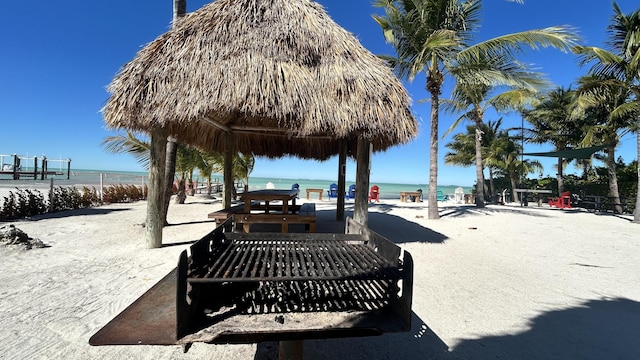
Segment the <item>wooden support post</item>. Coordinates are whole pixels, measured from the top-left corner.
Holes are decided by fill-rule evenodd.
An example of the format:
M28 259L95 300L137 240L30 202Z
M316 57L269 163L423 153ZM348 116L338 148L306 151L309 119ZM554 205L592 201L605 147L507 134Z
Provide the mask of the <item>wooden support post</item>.
M356 185L356 193L354 211L354 220L366 227L368 223L368 200L369 182L370 170L371 152L372 150L370 142L366 139L359 136L357 146L357 156Z
M231 209L231 202L233 194L234 182L232 168L233 168L233 164L234 146L235 148L233 133L227 131L225 134L224 166L223 172L224 182L223 209Z
M67 159L67 180L71 179L70 178L70 167L71 159Z
M347 139L343 139L340 141L339 156L338 181L338 195L337 199L336 220L340 221L344 220L345 204L346 171L347 144Z
M34 156L34 167L33 172L34 180L37 180L37 166L38 168L37 158L38 157Z

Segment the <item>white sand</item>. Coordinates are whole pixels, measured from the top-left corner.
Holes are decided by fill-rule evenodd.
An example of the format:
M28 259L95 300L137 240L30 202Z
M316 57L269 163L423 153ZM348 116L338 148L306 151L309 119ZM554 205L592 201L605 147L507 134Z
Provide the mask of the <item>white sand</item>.
M412 330L408 333L388 334L376 337L305 341L305 359L570 359L638 359L640 353L640 225L630 223L629 218L593 214L582 211L510 206L489 206L484 209L442 203L442 220L427 220L427 210L423 203L404 203L383 200L382 204L370 206L369 226L410 252L415 262ZM145 249L143 224L146 212L146 202L137 202L55 214L13 223L31 236L38 238L51 247L26 251L0 247L0 359L249 359L274 357L273 344L227 345L196 344L184 355L180 346L115 346L91 347L88 338L175 267L179 253L189 245L185 244L150 250ZM221 207L220 202L197 196L188 198L188 204L170 206L169 222L176 225L165 228L164 243L183 243L198 239L213 229L205 214ZM343 224L335 220L335 204L318 202L319 232L341 232Z

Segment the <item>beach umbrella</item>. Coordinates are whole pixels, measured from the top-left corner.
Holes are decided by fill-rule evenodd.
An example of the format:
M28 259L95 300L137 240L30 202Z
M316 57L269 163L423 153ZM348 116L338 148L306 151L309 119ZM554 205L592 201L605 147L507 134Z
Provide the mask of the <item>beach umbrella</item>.
M417 134L417 124L410 111L410 100L404 88L384 62L365 49L354 36L336 24L319 4L306 0L217 0L184 17L168 31L146 46L117 74L108 88L111 95L103 109L104 119L109 127L148 131L157 128L164 128L181 142L194 145L206 151L224 151L226 146L223 132L233 132L235 151L273 158L290 155L303 158L323 160L338 153L342 138L347 140L350 155L355 153L356 140L361 137L372 143L374 151L382 151L394 145L407 142Z
M394 145L409 142L417 133L417 124L410 110L410 100L403 86L384 62L365 49L354 36L336 24L319 4L308 0L217 0L178 20L171 29L140 50L132 61L124 65L107 88L111 95L102 111L108 127L150 132L152 140L152 158L150 172L150 199L155 177L154 152L161 154L161 148L156 142L168 133L180 142L193 145L203 150L223 152L227 161L235 151L273 158L287 156L323 160L335 154L363 154L364 142L371 143L374 151L382 151ZM225 169L225 207L230 205L229 179L230 169ZM152 231L148 221L157 214L148 210L147 231ZM360 188L366 198L367 179ZM359 206L366 212L366 201Z

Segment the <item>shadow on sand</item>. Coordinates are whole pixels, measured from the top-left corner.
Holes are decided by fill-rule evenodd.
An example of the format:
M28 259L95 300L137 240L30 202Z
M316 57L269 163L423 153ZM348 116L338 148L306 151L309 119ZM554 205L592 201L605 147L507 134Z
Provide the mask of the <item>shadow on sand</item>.
M443 360L464 359L477 360L484 359L527 360L550 359L640 359L640 343L636 340L640 332L640 303L624 298L589 300L578 306L565 309L546 312L532 319L529 330L522 333L483 337L463 340L450 349L427 324L414 313L412 317L412 329L405 333L392 333L374 337L309 340L304 342L304 359L310 360L321 359L409 359L422 360L426 359ZM257 348L255 360L277 359L277 343L260 343Z
M34 216L29 220L34 221L49 219L63 218L75 216L82 216L103 215L111 213L125 211L130 210L129 208L113 209L109 209L102 207L96 207L92 208L86 208L70 210L61 211L39 215Z

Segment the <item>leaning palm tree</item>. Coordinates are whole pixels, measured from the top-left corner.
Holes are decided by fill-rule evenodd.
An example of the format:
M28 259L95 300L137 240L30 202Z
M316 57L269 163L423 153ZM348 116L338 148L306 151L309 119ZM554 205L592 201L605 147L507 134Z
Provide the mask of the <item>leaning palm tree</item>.
M614 14L607 30L608 34L608 49L587 46L577 47L577 52L583 56L581 63L586 64L592 63L591 73L599 75L604 79L601 84L605 86L620 87L627 89L632 95L627 101L618 105L611 113L611 117L622 117L635 113L636 121L634 128L637 133L637 153L640 158L640 117L637 113L640 113L640 35L640 8L628 14L624 14L614 1L613 6ZM580 98L581 104L586 107L598 103L598 91L585 91ZM633 222L640 223L640 172L638 172L638 179L636 203Z
M549 46L566 50L575 43L576 36L566 28L556 27L513 34L505 35L471 46L472 34L478 30L481 0L376 0L373 5L385 8L385 16L373 16L381 27L387 41L393 45L397 54L395 57L385 57L401 77L413 80L418 73L426 73L426 89L431 94L430 141L430 158L428 219L439 219L436 199L438 135L438 111L441 92L448 66L452 63L472 63L476 58L499 56L503 54L515 55L527 47L533 48ZM491 78L482 78L489 73L477 76L477 82L492 85Z

